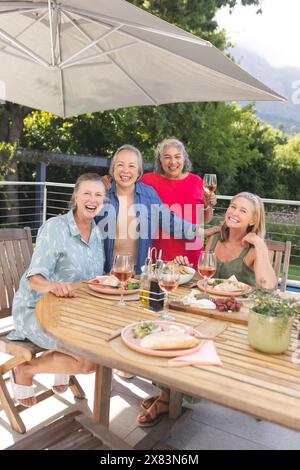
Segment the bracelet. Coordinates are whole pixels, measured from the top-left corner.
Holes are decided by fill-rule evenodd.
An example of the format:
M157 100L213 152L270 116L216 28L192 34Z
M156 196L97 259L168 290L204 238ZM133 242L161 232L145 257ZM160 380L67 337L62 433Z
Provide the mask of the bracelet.
M212 206L208 206L206 207L202 210L206 211L210 209L213 211L213 210Z

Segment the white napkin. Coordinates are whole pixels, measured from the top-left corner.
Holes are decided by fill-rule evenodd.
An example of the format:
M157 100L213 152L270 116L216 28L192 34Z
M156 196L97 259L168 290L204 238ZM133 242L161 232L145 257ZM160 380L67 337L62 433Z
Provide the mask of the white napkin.
M213 341L209 340L210 341L204 341L199 349L191 354L180 356L173 358L168 361L170 364L175 363L179 363L189 365L217 365L221 367L222 363L218 355Z

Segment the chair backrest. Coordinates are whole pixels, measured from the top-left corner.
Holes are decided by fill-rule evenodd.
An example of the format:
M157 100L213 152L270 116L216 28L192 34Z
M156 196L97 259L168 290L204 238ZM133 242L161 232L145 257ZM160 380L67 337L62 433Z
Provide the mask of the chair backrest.
M23 274L29 266L33 251L32 240L30 228L27 227L22 229L18 228L14 229L0 229L0 319L10 315L14 293L15 293L19 286L20 280Z
M285 292L287 283L289 266L291 249L291 242L289 241L284 242L271 240L266 240L267 245L269 253L269 258L271 262L275 272L278 281L281 272L281 282L280 291Z
M29 267L33 251L31 232L29 228L22 229L0 229L0 318L9 317L11 314L11 310L14 293L18 289L21 277L28 267ZM32 359L44 350L29 341L15 341L7 339L7 333L10 331L6 329L0 332L0 353L4 353L13 357L0 364L0 409L3 409L9 421L12 428L17 432L22 433L26 433L26 428L20 414L25 408L20 405L16 407L5 384L8 379L3 377L16 366ZM85 394L77 380L74 376L70 376L70 387L73 394L76 398L85 399ZM53 396L53 391L46 390L36 396L38 403L47 398Z

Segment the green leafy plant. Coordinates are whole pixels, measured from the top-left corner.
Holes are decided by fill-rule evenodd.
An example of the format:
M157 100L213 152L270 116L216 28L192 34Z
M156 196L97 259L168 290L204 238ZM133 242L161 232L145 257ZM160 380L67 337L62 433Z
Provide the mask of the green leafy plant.
M300 302L294 299L290 298L282 298L279 294L265 290L257 290L254 295L254 305L252 308L253 311L262 315L276 317L297 317L300 313Z

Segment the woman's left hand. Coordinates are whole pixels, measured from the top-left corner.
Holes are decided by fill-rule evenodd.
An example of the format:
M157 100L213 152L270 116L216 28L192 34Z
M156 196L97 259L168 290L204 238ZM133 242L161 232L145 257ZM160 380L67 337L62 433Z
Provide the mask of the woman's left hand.
M204 195L205 195L206 204L209 206L214 207L217 203L217 199L215 193L211 191L207 192L205 191Z
M71 283L65 282L51 282L49 292L51 292L58 297L75 297L74 288Z
M255 246L261 241L263 241L256 233L250 232L245 236L243 237L242 242L245 246L248 244Z

